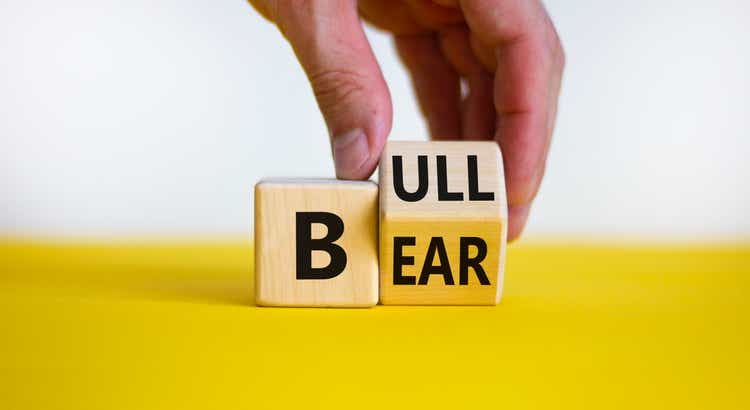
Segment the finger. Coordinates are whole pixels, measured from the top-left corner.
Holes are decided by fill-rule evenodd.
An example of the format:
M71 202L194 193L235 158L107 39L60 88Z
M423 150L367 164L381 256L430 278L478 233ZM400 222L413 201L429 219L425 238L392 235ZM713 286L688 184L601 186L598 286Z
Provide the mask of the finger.
M435 3L440 5L444 7L457 8L458 8L458 0L431 0Z
M482 69L474 72L469 76L467 80L469 92L463 103L463 115L462 119L463 129L463 138L467 140L484 140L493 139L495 133L496 115L493 104L493 79L491 74Z
M424 33L426 31L414 18L408 5L401 0L359 0L358 5L359 12L363 19L364 19L374 26L382 30L388 31L396 35L400 35Z
M554 112L553 108L559 92L559 77L562 70L562 49L553 27L540 3L535 1L462 0L461 5L470 28L480 42L494 47L497 68L494 81L494 103L498 118L496 137L503 151L506 174L506 186L510 207L528 205L533 200L543 175Z
M493 102L492 86L493 82L491 74L485 70L472 51L469 41L468 29L464 26L454 26L441 31L440 36L441 49L447 60L466 81L468 92L462 103L462 138L466 140L488 140L494 137L496 118Z
M492 46L488 45L481 41L479 37L476 34L472 33L470 35L470 42L471 48L474 54L485 68L493 73L495 71L497 62L495 54Z
M524 204L526 205L509 206L508 211L509 220L508 231L508 241L512 241L518 238L522 233L526 223L530 209L530 204Z
M460 139L461 133L460 101L461 99L460 80L458 75L451 65L447 62L440 49L437 38L433 34L410 36L397 36L395 41L397 50L400 57L409 71L420 108L427 121L432 139Z
M310 81L318 104L327 124L332 146L337 177L344 179L364 179L369 177L377 165L383 145L391 128L392 116L391 99L385 82L362 28L354 0L338 0L316 1L309 0L278 3L274 20L291 44Z
M251 6L262 16L269 21L273 22L273 17L267 0L248 0Z
M463 15L460 10L454 7L445 7L430 0L406 0L406 3L410 9L413 17L422 27L433 30L437 30L446 26L461 23L463 22Z

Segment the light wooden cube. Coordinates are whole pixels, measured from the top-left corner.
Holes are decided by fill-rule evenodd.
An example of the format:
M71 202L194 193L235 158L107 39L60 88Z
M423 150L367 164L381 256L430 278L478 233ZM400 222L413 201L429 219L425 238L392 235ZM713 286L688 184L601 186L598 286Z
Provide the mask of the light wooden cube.
M368 307L378 302L378 187L375 183L331 180L277 179L260 181L255 187L255 281L256 303L260 305L275 306Z
M494 305L499 303L502 290L507 231L507 207L502 158L498 145L493 142L388 142L381 158L379 178L380 190L380 303L387 304L432 305Z

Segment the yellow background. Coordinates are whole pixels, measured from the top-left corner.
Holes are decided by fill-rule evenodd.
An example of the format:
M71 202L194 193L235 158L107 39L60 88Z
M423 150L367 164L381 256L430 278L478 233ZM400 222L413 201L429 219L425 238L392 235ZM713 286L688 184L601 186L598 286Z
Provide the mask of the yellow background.
M253 306L252 251L250 242L202 243L171 242L61 243L7 240L0 243L0 409L278 408L287 406L325 408L453 407L458 408L681 408L750 409L749 345L750 245L590 245L579 243L522 243L509 249L503 302L497 307L408 307L380 306L370 309L318 309L262 308Z

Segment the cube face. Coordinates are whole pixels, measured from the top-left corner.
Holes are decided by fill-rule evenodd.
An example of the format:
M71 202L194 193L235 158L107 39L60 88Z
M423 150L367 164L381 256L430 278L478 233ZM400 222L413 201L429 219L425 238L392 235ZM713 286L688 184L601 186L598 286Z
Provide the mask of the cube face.
M502 160L497 144L493 142L388 142L381 160L380 172L380 302L385 304L428 305L493 305L499 302L502 288L507 230L507 209Z
M501 237L504 229L501 221L454 221L436 223L428 221L385 221L381 227L381 274L380 279L381 295L380 300L382 304L408 305L412 304L465 305L493 305L498 303L503 279L501 269L504 255Z
M280 179L260 181L255 188L255 291L257 304L269 306L312 306L363 307L375 305L378 299L378 216L378 189L375 183L327 180L289 180Z
M424 142L402 141L388 141L385 146L381 159L379 171L380 197L380 212L393 219L403 219L412 220L416 218L426 219L437 222L444 219L494 219L507 217L507 206L502 158L497 143L489 141L434 141ZM425 158L421 161L427 177L424 196L418 200L404 200L398 195L394 180L398 181L398 187L410 194L417 194L420 175L420 156ZM445 163L446 193L441 200L440 193L439 166ZM474 195L470 192L469 182L471 169L476 169L476 189ZM394 156L397 167L400 166L401 172L394 170ZM493 200L487 200L487 192L492 192ZM476 167L470 167L469 162L476 163Z

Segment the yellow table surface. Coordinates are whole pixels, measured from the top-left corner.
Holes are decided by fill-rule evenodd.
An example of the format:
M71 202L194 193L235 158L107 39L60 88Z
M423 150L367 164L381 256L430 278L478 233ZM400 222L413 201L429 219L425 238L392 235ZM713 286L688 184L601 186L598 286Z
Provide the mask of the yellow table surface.
M281 408L291 406L309 408L429 407L450 408L655 408L750 409L750 245L590 245L571 243L520 243L509 250L503 301L496 307L412 307L380 306L370 309L261 308L253 306L252 249L250 242L193 243L181 242L48 243L12 240L0 241L0 409Z

